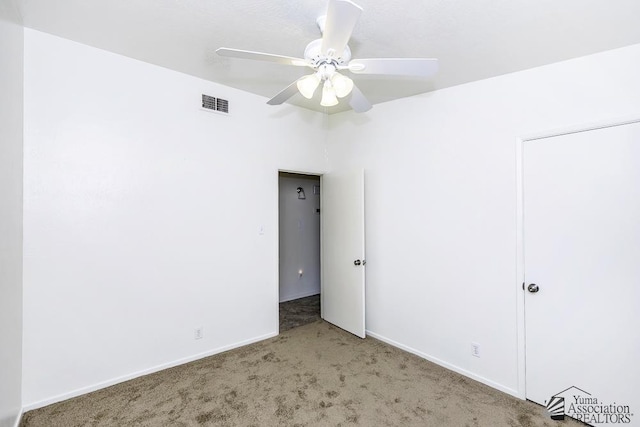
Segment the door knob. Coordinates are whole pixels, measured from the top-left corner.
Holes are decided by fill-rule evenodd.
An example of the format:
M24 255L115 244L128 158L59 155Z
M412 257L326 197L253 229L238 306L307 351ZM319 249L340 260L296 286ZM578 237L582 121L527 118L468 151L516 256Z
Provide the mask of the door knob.
M358 266L362 264L361 260L358 259L354 261L354 265Z
M533 283L528 285L527 290L532 293L537 293L539 290L539 286Z

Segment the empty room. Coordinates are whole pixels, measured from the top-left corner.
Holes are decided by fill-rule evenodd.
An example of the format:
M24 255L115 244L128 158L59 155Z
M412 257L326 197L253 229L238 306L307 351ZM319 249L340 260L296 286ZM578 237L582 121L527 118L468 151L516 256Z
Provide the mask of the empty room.
M636 0L499 1L307 0L293 2L176 0L0 0L0 426L398 425L471 426L640 425L640 309L640 3ZM282 305L307 313L295 303L311 304L314 311L303 321L282 318Z

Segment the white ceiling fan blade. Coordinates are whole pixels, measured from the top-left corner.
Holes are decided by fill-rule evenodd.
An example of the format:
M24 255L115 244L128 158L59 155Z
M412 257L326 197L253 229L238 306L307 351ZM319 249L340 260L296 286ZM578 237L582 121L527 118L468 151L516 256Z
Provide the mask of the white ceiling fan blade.
M362 113L368 111L372 108L372 104L371 104L360 90L354 85L352 90L351 97L349 101L349 104L356 113Z
M277 94L266 103L272 105L280 105L299 92L297 86L298 79Z
M349 71L356 74L372 74L387 75L410 76L428 77L434 75L438 69L438 60L426 58L377 58L373 59L362 59L352 60L348 66Z
M216 53L222 56L245 59L265 61L278 63L287 65L302 66L308 66L307 62L303 59L286 56L250 51L222 47L216 50Z
M324 29L321 49L322 55L328 55L332 52L337 57L341 56L350 38L354 28L362 11L362 8L349 0L330 0L329 3Z

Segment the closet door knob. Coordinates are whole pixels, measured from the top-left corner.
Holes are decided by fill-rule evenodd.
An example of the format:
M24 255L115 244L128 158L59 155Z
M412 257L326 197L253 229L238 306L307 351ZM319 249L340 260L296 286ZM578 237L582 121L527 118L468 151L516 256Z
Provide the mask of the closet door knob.
M361 260L358 259L354 261L354 265L359 266L362 264Z

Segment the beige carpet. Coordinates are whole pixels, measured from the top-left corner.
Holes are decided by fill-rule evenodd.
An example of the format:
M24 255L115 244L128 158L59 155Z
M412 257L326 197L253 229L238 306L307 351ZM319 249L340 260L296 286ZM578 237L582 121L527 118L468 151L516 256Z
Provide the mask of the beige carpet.
M514 398L371 338L361 340L321 320L283 333L275 338L123 383L83 396L26 413L21 426L262 426L555 426L580 425L574 421L558 422L550 420L541 406Z

